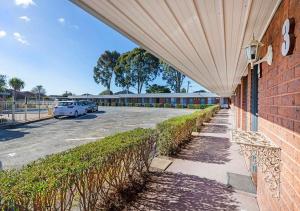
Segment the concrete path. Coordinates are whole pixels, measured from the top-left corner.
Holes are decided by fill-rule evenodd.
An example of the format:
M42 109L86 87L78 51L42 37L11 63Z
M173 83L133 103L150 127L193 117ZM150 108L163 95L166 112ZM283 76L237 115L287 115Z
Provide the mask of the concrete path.
M255 188L251 182L250 177L250 173L247 169L242 156L239 152L239 146L231 141L231 130L233 123L232 111L228 110L221 110L208 124L207 122L201 132L195 135L193 140L180 151L175 157L169 158L174 162L167 168L166 172L156 172L152 174L144 192L140 193L137 197L137 199L132 202L127 210L228 210L243 210L254 211L259 210L256 199L255 194L249 193L255 191ZM234 187L228 187L228 179L233 180ZM231 178L227 178L229 174Z

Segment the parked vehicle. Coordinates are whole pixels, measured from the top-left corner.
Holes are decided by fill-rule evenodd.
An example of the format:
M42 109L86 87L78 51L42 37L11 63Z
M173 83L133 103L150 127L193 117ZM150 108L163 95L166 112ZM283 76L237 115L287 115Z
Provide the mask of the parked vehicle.
M83 107L84 105L87 111L88 112L94 112L98 111L98 106L96 105L97 104L91 101L80 101L83 105Z
M86 107L81 104L80 102L74 101L61 101L59 102L58 102L57 106L54 107L53 114L54 118L56 118L62 116L68 116L79 117L77 116L82 115L86 114Z
M223 109L229 109L230 108L229 104L225 103L223 105L222 103L220 107Z

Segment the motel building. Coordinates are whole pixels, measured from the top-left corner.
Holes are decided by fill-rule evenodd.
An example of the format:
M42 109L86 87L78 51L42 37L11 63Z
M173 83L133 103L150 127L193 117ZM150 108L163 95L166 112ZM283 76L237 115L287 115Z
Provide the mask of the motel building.
M223 104L228 103L229 99L227 98L221 98L217 95L213 93L150 93L145 94L126 94L106 95L70 96L68 97L75 100L87 100L97 102L98 105L105 106L132 106L165 107L174 107L178 106L183 107L187 107L190 105L202 105Z
M260 210L268 211L281 210L300 210L300 0L125 0L72 0L75 4L122 34L143 48L165 61L221 98L230 98L232 103L231 110L235 115L235 126L232 130L233 141L239 144L256 187L257 200Z

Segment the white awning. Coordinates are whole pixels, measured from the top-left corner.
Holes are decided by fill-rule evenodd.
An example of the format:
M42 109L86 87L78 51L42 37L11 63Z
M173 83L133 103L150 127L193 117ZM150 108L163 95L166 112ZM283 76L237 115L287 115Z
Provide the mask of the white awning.
M72 0L78 5L93 15L117 30L141 46L160 58L166 61L185 74L202 85L209 90L216 93L221 96L231 96L236 86L239 82L245 71L247 63L243 49L251 40L253 33L257 39L261 39L281 1L282 0Z

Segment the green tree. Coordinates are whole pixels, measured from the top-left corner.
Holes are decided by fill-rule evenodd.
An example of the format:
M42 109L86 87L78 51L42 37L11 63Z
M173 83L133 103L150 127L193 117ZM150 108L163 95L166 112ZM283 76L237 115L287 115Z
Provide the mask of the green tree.
M166 80L167 85L171 88L170 89L176 93L180 93L181 91L181 87L183 83L183 81L185 77L182 73L178 71L168 64L161 62L161 66L163 71L163 80Z
M126 52L119 57L117 63L115 67L115 85L119 87L122 87L128 93L129 93L129 89L134 86L133 73L131 67L130 52Z
M159 63L159 59L154 56L150 53L143 49L139 48L136 48L131 51L129 55L130 65L132 72L132 76L133 82L137 87L137 92L140 94L144 85L148 85L148 83L152 81L157 77L160 72Z
M42 85L38 85L32 89L32 92L35 93L35 94L38 98L38 104L39 118L40 120L40 108L41 102L40 104L41 100L41 95L45 95L46 94L46 90L44 89Z
M118 59L120 55L121 54L116 51L110 51L106 50L99 58L97 62L97 64L94 68L94 79L97 84L100 84L107 88L109 90L110 90L112 77L113 77L114 69L116 65Z
M169 93L171 92L169 88L165 86L163 86L156 84L152 84L154 85L149 85L146 90L146 93Z
M182 93L187 93L187 90L184 88L183 88L179 91Z
M74 95L73 94L73 93L68 91L64 91L66 92L62 94L62 97L66 97Z
M0 92L4 91L6 86L6 76L4 75L0 75Z
M13 98L15 101L16 97L16 93L17 91L21 91L25 86L25 82L22 80L18 78L14 77L9 80L9 85L13 90Z
M113 95L113 92L110 90L106 90L102 91L99 95Z
M36 95L40 97L40 95L45 95L46 93L46 91L42 85L37 85L36 87L32 88L32 92Z

